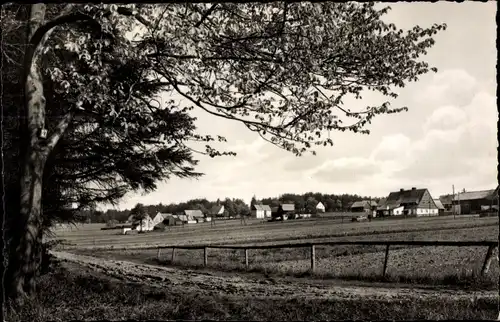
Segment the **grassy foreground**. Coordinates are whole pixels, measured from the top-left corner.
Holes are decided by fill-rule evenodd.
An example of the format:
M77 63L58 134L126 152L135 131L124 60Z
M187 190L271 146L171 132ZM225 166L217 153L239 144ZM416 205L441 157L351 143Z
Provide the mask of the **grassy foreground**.
M304 298L262 298L222 295L205 296L187 291L180 286L172 286L168 288L156 288L142 284L134 284L112 278L75 264L64 262L63 266L42 277L36 298L18 312L8 312L4 319L8 321L49 321L86 320L170 320L174 319L195 320L209 319L214 320L317 320L388 319L392 320L421 319L431 320L440 319L463 319L467 320L486 319L496 319L498 312L497 300L493 299L448 300L444 298L434 299L408 300L402 299L398 301L357 299L341 300L315 300Z

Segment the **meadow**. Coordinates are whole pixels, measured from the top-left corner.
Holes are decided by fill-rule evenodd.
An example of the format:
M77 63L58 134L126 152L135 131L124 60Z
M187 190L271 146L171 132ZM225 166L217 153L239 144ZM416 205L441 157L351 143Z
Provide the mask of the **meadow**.
M203 250L190 250L176 249L175 260L171 261L171 249L162 249L158 260L155 245L198 245L202 244L263 245L283 244L297 242L322 242L370 240L441 241L498 240L498 218L458 217L428 217L366 222L340 222L336 220L326 220L296 221L265 223L255 220L243 225L238 221L226 222L212 227L208 224L177 227L165 232L154 232L130 236L93 229L62 233L57 236L65 239L72 244L63 246L79 254L144 263L193 268L203 268ZM386 276L381 276L385 252L385 246L343 245L339 246L316 246L316 268L313 278L328 279L342 279L424 284L441 284L492 289L498 284L498 250L496 250L488 273L481 277L479 273L488 247L458 247L442 246L438 247L392 246L389 256ZM310 258L309 248L279 248L281 249L249 250L249 271L281 276L309 276ZM208 249L208 268L219 271L246 271L243 250Z

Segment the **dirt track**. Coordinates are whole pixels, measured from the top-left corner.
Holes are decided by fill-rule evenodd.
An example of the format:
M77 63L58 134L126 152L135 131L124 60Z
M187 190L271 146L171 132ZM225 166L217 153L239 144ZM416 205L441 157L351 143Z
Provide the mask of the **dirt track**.
M444 289L405 288L361 286L352 286L341 283L319 283L304 279L294 279L293 281L285 279L267 279L263 276L259 278L252 275L240 274L219 274L215 272L204 272L186 269L172 268L143 264L139 264L126 261L110 260L88 256L74 254L66 252L54 251L53 255L60 259L78 263L113 277L133 282L145 282L153 286L163 287L167 286L178 286L209 295L223 293L234 296L273 297L302 297L324 299L349 299L362 297L376 299L391 300L415 298L426 299L436 298L457 299L463 299L494 298L499 296L497 291L465 291Z

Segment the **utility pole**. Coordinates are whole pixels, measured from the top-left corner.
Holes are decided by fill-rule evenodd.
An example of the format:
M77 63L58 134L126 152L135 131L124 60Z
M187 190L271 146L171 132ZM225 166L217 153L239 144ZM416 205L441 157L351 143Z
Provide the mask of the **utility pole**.
M453 202L455 195L454 185L452 185L453 194L452 199L452 210L454 218L454 219L456 218L455 215L456 211L455 213L455 208L453 204Z

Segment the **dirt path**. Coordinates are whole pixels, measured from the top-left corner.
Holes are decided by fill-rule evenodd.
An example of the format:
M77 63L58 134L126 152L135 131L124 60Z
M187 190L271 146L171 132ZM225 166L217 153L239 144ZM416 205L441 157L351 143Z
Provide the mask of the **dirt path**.
M164 267L152 265L133 263L128 261L112 260L57 251L52 251L53 255L62 260L78 263L113 277L134 282L146 282L153 286L163 287L168 286L178 286L209 295L223 293L234 296L275 297L303 297L323 299L346 299L362 297L390 300L414 298L428 299L435 298L460 299L467 298L472 299L498 297L498 291L461 291L457 290L410 288L369 287L312 283L306 280L300 281L295 280L277 279L269 280L264 277L260 278L243 274L221 274L184 269Z

